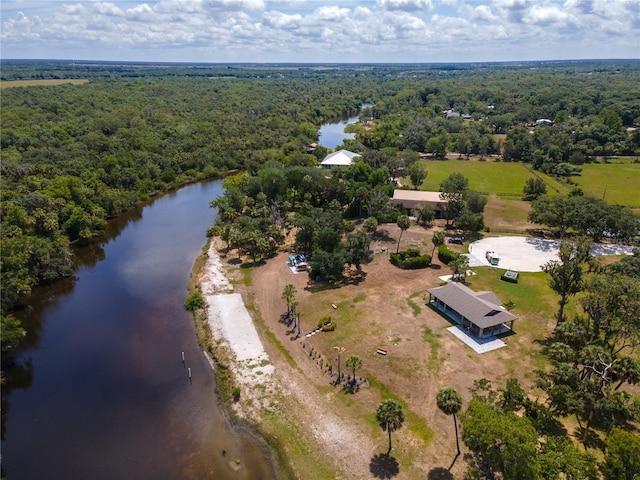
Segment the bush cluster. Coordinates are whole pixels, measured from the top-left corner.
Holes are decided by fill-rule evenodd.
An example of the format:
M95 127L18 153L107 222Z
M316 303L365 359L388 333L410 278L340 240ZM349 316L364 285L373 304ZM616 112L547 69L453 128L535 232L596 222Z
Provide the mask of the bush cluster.
M438 248L438 257L441 262L447 265L459 255L448 248L446 244L441 244Z
M317 327L321 329L323 332L334 331L336 327L336 325L331 316L325 316L327 317L323 317L317 322Z
M408 249L408 250L390 254L390 260L392 264L402 269L419 269L428 267L431 263L431 256L427 254L421 255L420 254L419 250L413 249Z

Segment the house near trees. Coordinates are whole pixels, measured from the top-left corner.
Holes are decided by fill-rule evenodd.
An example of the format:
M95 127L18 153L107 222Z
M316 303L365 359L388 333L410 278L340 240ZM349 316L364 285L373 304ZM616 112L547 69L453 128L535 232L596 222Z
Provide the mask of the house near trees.
M440 197L441 192L409 190L405 190L395 189L393 196L393 204L396 205L401 204L409 213L415 209L427 205L431 205L437 218L441 217L444 208L448 202Z
M554 125L554 121L545 118L541 118L541 119L536 120L536 126L552 126Z
M359 154L345 150L339 150L326 156L320 164L320 168L329 169L340 167L345 168L352 165L354 159L362 156Z
M428 290L429 294L429 304L443 313L473 335L480 338L513 331L513 325L517 317L502 307L501 302L494 293L487 291L476 292L465 285L455 282L450 282L445 285Z

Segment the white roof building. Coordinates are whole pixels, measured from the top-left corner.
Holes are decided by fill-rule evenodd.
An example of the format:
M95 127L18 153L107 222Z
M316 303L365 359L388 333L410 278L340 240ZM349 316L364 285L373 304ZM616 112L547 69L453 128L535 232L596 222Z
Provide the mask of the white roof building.
M330 169L336 167L348 167L353 163L353 159L357 157L361 157L361 155L345 150L339 150L326 156L320 164L320 168Z

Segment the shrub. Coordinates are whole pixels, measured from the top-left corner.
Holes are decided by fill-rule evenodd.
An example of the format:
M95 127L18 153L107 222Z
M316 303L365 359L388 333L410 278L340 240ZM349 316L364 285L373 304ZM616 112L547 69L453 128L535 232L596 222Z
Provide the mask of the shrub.
M425 268L429 266L431 262L431 256L427 254L421 256L419 250L415 249L408 249L397 253L390 253L390 262L397 267L404 269L416 269Z
M240 398L241 392L241 391L240 387L236 386L232 388L232 397L234 402L238 402Z
M446 244L441 244L438 248L438 257L441 262L447 265L459 255L448 248Z
M318 321L317 326L319 328L324 332L334 331L336 327L336 325L331 316L325 316L327 317L323 317Z
M185 301L184 305L185 309L192 312L205 307L205 302L200 292L195 292L189 295L188 295Z

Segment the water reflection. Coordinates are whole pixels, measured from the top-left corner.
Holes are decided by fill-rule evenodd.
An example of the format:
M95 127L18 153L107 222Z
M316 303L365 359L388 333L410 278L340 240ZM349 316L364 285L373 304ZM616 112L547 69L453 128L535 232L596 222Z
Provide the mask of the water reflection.
M275 478L274 468L265 456L264 444L242 431L235 431L218 406L213 372L197 343L191 316L183 309L190 269L206 240L205 231L215 215L208 205L221 191L221 182L194 185L157 200L140 211L115 218L99 241L75 251L76 276L36 290L27 307L18 313L29 333L8 371L3 391L3 468L10 479L190 478L243 479ZM185 369L192 368L193 380L190 384ZM184 350L188 363L183 365L180 354Z

